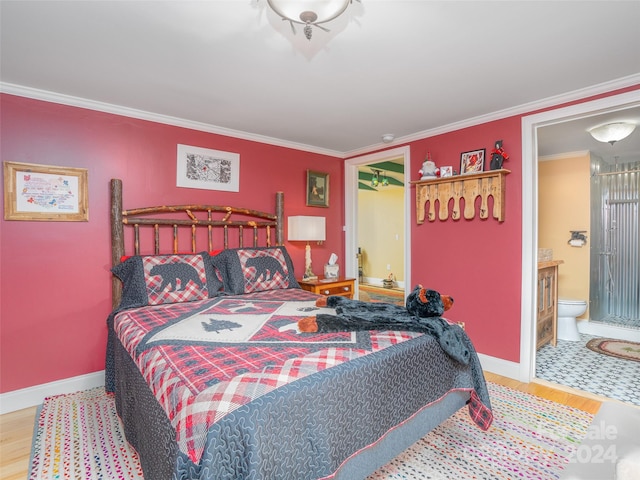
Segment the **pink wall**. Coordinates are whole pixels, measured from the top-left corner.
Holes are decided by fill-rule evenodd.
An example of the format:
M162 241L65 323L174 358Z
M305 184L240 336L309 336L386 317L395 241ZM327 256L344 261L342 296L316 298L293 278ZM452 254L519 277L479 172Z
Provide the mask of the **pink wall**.
M109 114L2 94L0 98L2 134L1 159L8 161L86 168L89 176L89 222L50 222L2 221L0 225L0 393L103 370L106 335L106 318L110 311L111 297L109 206L109 178L122 178L124 207L188 203L223 204L274 211L276 190L285 192L285 216L300 214L327 217L327 242L313 249L315 259L323 259L333 252L344 258L343 171L341 159ZM240 193L175 188L176 153L177 143L240 153ZM306 175L307 168L330 173L330 208L305 207ZM304 270L304 245L287 244L297 272Z
M412 246L411 269L413 281L453 296L456 304L447 314L449 319L465 322L466 329L479 352L515 362L519 361L521 285L521 148L520 117L506 119L456 131L411 143L411 176L413 180L419 179L418 171L429 150L437 166L450 165L460 170L460 152L485 148L488 163L495 140L503 139L504 148L511 157L502 166L512 172L507 176L505 221L501 223L494 218L480 219L478 215L472 220L438 220L417 225L415 208L411 211L412 233ZM491 213L493 204L490 198L488 207ZM411 194L415 196L415 186Z
M124 207L195 202L273 208L273 191L285 191L286 215L321 215L327 217L327 241L321 246L313 246L315 265L335 252L344 259L343 160L326 156L7 95L0 95L1 160L87 168L89 172L90 218L89 223L0 222L0 393L102 370L106 335L105 319L110 310L109 179L115 177L124 179ZM411 210L412 281L454 296L456 302L448 317L464 323L479 352L518 363L520 345L522 198L521 115L417 141L411 143L411 176L414 180L428 150L438 165L459 166L460 152L484 147L489 155L495 140L502 139L510 158L503 167L513 172L507 176L505 221L499 224L494 218L438 221L416 225L415 209ZM241 153L240 193L175 188L176 147L178 143ZM330 209L305 207L305 172L308 168L330 173ZM298 272L304 269L304 246L287 244ZM636 86L607 95L640 88Z

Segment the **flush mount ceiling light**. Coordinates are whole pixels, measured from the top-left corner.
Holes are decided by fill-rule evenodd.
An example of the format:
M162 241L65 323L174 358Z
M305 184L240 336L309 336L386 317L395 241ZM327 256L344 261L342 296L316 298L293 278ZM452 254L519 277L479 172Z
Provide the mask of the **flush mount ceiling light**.
M634 131L636 124L626 122L616 122L607 124L592 128L588 130L592 137L598 141L612 144L627 137Z
M304 25L304 32L307 39L311 41L312 35L312 26L319 28L326 32L331 31L321 25L335 19L344 13L353 0L266 0L271 9L281 17L283 21L289 21L294 35L296 32L294 24Z

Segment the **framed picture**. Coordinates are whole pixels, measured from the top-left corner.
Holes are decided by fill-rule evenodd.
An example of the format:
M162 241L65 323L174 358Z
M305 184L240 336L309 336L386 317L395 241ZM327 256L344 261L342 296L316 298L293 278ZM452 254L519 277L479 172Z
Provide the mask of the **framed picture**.
M177 144L177 178L176 185L180 187L239 192L239 170L240 155L236 153L214 150L199 147Z
M460 174L474 173L478 173L484 171L485 149L472 150L474 151L465 152L461 154Z
M4 162L4 220L40 221L88 221L88 169L10 162Z
M442 178L449 177L453 176L453 171L452 166L444 166L440 168L440 177Z
M307 175L306 190L307 188L306 203L307 206L325 207L329 207L329 174L315 171L308 170Z

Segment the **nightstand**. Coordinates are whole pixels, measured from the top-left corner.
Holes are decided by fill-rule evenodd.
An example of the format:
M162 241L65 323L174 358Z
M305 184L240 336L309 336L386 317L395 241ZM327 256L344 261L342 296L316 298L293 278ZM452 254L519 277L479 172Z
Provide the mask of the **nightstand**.
M297 280L301 288L314 293L327 296L342 296L351 299L353 298L355 286L355 279L342 277L325 279L320 277L316 280Z

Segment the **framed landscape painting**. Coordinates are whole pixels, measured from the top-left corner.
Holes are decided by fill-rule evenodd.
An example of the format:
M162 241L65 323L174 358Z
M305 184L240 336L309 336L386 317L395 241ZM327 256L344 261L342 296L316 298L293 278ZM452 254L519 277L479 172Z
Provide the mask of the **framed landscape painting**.
M329 207L329 174L315 171L307 170L307 191L306 206Z

